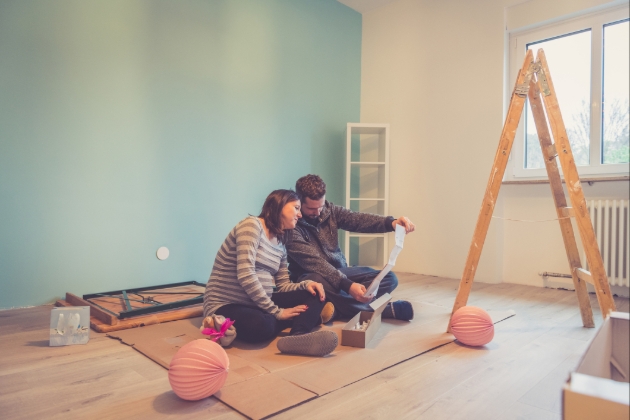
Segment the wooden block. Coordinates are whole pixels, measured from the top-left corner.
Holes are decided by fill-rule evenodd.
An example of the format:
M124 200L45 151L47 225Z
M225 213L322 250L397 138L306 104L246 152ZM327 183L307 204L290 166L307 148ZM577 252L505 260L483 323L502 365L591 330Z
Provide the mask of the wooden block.
M194 305L196 306L182 308L165 312L131 318L117 321L119 322L115 325L110 325L101 321L94 317L91 318L91 326L95 331L104 333L122 330L156 324L172 321L203 316L203 305Z
M112 325L116 325L119 321L117 317L104 311L96 306L85 300L73 294L68 292L66 295L66 301L74 306L91 306L90 313L91 317L95 317L100 321L106 324Z

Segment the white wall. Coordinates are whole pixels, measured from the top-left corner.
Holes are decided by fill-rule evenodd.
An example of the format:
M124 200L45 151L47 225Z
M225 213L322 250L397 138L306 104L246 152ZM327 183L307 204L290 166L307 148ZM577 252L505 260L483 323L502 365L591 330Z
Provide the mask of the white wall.
M418 225L417 232L407 240L397 266L397 270L457 278L461 276L502 127L506 100L504 91L506 28L513 30L604 5L602 0L556 1L550 8L547 1L535 0L524 2L505 0L452 0L444 1L400 0L363 14L361 122L382 122L391 124L390 214L409 216ZM539 271L568 272L562 241L557 223L527 224L494 219L491 225L475 280L487 282L507 282L542 285ZM504 185L493 214L503 217L529 219L554 218L555 214L549 185ZM584 188L587 198L605 195L628 195L628 182L606 182Z
M503 244L504 251L503 268L503 282L573 289L572 280L563 278L552 278L544 279L537 274L545 271L570 274L558 222L530 223L505 221ZM534 185L504 185L502 189L503 199L503 210L505 217L521 220L545 220L557 218L549 184L536 184ZM593 199L614 197L628 199L628 182L612 182L582 183L586 199ZM577 226L574 222L574 232L578 235ZM627 296L627 287L624 291L618 291ZM582 246L578 237L578 246Z
M208 279L217 251L232 227L249 213L256 215L270 190L293 187L296 179L310 172L331 180L344 178L345 122L360 119L361 15L333 0L250 0L228 1L184 0L55 0L0 1L0 309L45 304L70 292L77 294ZM342 198L343 182L330 182L328 197L337 202ZM163 245L170 249L169 259L157 260L155 251Z

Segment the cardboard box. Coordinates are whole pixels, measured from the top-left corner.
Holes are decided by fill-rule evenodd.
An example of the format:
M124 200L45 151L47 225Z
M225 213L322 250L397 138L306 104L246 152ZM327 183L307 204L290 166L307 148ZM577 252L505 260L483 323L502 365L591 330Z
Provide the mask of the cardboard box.
M90 331L90 306L80 306L76 307L56 307L51 310L50 337L49 346L60 346L78 344L85 344L89 341Z
M576 369L571 374L563 390L563 397L562 408L564 420L609 419L619 419L628 420L630 416L630 386L629 382L630 354L630 317L628 313L613 312L604 322L588 346Z
M375 312L362 311L351 319L342 329L341 345L364 348L374 336L378 330L381 324L381 315L387 304L391 299L391 295L386 293L379 298L369 304ZM366 321L370 322L365 330L353 330L357 323L361 324Z

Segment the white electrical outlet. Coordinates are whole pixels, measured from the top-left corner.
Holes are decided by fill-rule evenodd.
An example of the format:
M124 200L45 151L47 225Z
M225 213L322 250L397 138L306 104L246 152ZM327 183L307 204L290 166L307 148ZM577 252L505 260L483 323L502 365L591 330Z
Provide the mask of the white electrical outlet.
M158 259L160 260L164 260L168 258L170 253L169 249L166 247L159 247L156 253Z

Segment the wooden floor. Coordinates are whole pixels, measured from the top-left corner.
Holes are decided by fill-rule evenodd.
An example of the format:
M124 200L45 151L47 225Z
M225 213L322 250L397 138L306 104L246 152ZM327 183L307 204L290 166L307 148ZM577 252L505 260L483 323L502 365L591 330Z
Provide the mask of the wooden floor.
M505 284L494 285L475 283L469 303L489 310L514 309L517 315L496 325L495 338L487 347L479 349L466 348L455 342L404 362L343 388L276 415L276 419L502 419L560 419L560 388L596 330L582 328L575 294L569 291ZM51 305L34 308L0 311L0 419L80 419L131 418L241 419L241 415L212 397L195 403L179 400L170 389L166 370L131 348L101 334L92 332L90 343L82 346L49 347L48 334ZM399 273L400 284L393 296L451 307L456 293L458 280ZM615 298L618 311L629 312L629 303L627 298ZM602 322L595 296L591 295L597 326Z

